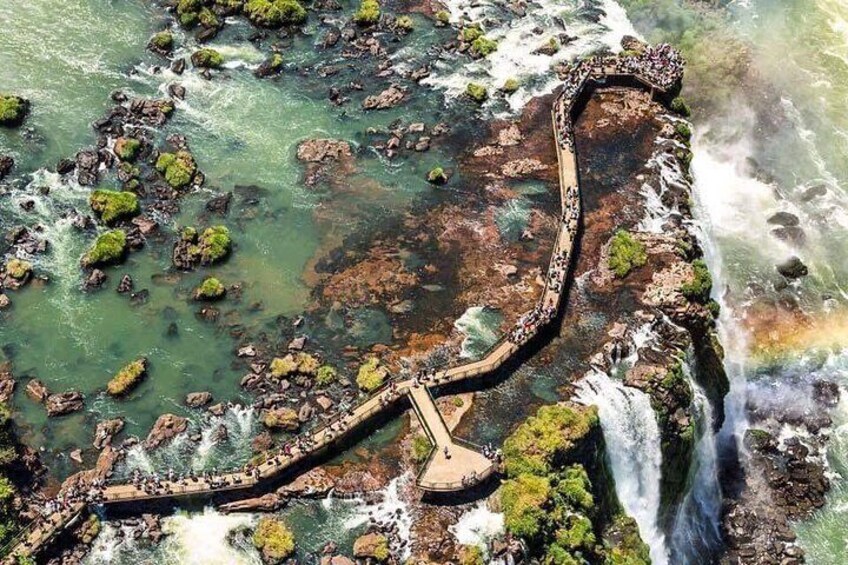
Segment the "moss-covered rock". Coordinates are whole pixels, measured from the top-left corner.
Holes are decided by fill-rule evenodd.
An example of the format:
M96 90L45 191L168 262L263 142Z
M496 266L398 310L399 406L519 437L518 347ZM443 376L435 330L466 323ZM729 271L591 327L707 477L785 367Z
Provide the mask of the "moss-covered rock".
M633 518L620 513L604 534L604 543L606 550L606 559L603 565L651 565L649 546L642 541L637 523Z
M543 530L547 512L546 506L551 494L551 486L548 477L524 473L506 481L501 485L500 499L504 514L505 525L508 531L518 536L529 539L538 538Z
M689 117L691 114L691 110L684 98L680 97L676 97L671 101L670 105L670 109L675 112L685 117Z
M89 201L91 208L105 224L111 226L122 220L136 216L140 213L140 208L137 195L131 192L116 191L100 189L94 191L90 196Z
M414 436L412 443L412 460L420 464L427 460L433 448L432 444L426 435L421 434Z
M116 139L113 150L117 157L123 161L134 161L141 147L141 142L137 139L123 136Z
M475 23L467 26L462 29L460 33L460 37L463 42L470 43L483 36L483 30L479 24Z
M275 52L270 55L266 60L264 60L254 72L255 75L261 78L277 75L282 72L284 64L283 54Z
M377 0L362 0L362 1L357 11L353 16L353 20L357 25L364 26L369 26L378 23L381 15L380 6Z
M414 22L410 16L402 15L404 16L399 16L395 19L394 26L395 29L401 32L406 33L413 31L414 27Z
M450 13L446 10L441 10L436 12L434 16L437 24L446 25L450 23Z
M218 17L213 11L206 7L203 7L198 13L198 22L203 26L207 28L216 28L220 27L221 23Z
M296 411L290 408L275 408L277 409L268 410L263 413L262 422L267 428L292 432L298 430L300 426L300 422Z
M436 167L431 169L427 175L427 181L432 184L439 185L443 185L448 181L448 177L445 171L442 167Z
M692 279L681 286L681 292L688 300L705 304L709 301L712 286L712 278L705 261L701 259L697 259L692 263L693 271L693 275Z
M264 27L276 28L285 25L296 25L305 22L307 18L307 12L297 0L247 0L244 5L243 10L250 20L256 25Z
M617 230L611 241L609 249L609 267L617 277L623 278L629 274L632 269L643 266L647 260L647 255L645 246L634 238L630 233L625 230Z
M516 92L520 87L520 83L516 78L510 78L506 80L501 88L502 92L509 94Z
M372 357L359 368L356 381L360 389L366 392L371 392L379 388L385 381L388 375L388 370L380 364L379 359Z
M293 555L295 547L294 535L283 522L272 517L263 517L260 520L253 535L252 540L255 547L261 552L263 559L267 563L281 563Z
M385 562L390 556L390 552L387 538L382 534L375 532L361 536L355 540L353 548L354 556L361 559L373 559L378 562Z
M21 97L9 94L4 94L0 93L0 126L7 127L15 127L21 125L29 110L29 102Z
M224 60L222 55L217 50L210 48L203 48L194 52L191 56L192 63L195 67L200 68L217 69L223 64Z
M315 381L318 386L323 387L329 386L331 384L337 379L337 373L336 369L329 365L322 365L317 372Z
M173 50L174 42L174 35L169 31L162 31L153 35L149 41L148 45L151 50L156 52L165 54L169 53Z
M192 181L197 171L197 165L191 153L184 150L173 153L161 153L156 162L155 167L164 177L170 186L176 189L186 188Z
M466 88L466 95L472 100L478 103L484 103L488 98L488 92L485 86L475 83L469 83Z
M498 45L497 41L488 38L484 36L479 36L471 44L471 54L475 57L485 57L497 50Z
M211 301L218 300L224 297L226 293L226 288L216 277L207 277L194 291L193 296L195 300L204 301Z
M213 226L208 228L199 236L196 248L201 264L207 265L218 263L227 257L231 251L232 243L228 229L224 226Z
M281 358L273 358L270 364L270 373L273 378L278 379L283 379L293 374L297 371L298 365L293 355L289 354Z
M315 377L320 367L320 361L314 356L308 353L300 352L295 358L297 365L297 372L304 375Z
M33 267L31 263L25 260L16 258L12 258L5 264L5 271L8 276L18 281L26 281L32 274Z
M485 565L485 560L481 548L475 545L462 545L458 551L458 565Z
M115 229L104 233L98 236L91 248L83 255L81 262L84 267L90 267L108 265L118 263L123 260L127 251L127 241L126 234L123 230Z
M107 384L107 392L112 396L122 396L127 394L139 384L145 377L148 365L146 358L140 358L123 367Z

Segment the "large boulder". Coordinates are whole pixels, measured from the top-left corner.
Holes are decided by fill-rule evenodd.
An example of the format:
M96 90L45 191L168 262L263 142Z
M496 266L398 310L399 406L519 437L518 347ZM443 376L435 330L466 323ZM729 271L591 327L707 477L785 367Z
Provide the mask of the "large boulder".
M267 428L293 432L298 430L301 422L298 417L298 413L292 409L286 407L268 410L263 414L262 421Z
M335 486L335 481L323 468L318 467L296 477L293 481L288 484L281 487L276 491L279 495L287 497L322 497L329 493Z
M173 414L164 414L158 418L143 444L144 448L150 450L168 442L178 435L185 432L188 427L188 421L186 418L177 416Z
M808 273L808 268L797 256L793 256L776 267L779 274L788 279L797 279L807 275Z
M212 397L211 393L207 392L195 392L189 393L186 397L185 404L189 407L193 408L197 408L202 407L208 404L212 401Z
M33 379L26 385L26 392L32 399L39 403L43 403L50 394L46 386L39 379Z
M0 180L3 180L10 172L14 165L14 161L12 157L7 155L0 155Z
M84 406L83 395L75 390L62 393L52 394L47 397L45 401L45 406L49 417L59 416L81 410Z
M406 95L406 89L396 85L391 85L389 88L376 95L369 96L364 100L362 105L365 110L376 110L392 108L400 104L404 99Z
M220 510L225 513L232 512L273 512L283 507L286 503L286 499L275 493L268 493L259 497L244 499L224 504L220 506Z
M297 158L302 161L311 162L337 161L343 158L351 156L351 148L349 143L343 140L325 139L310 139L300 143L297 150Z
M115 418L98 422L95 430L95 434L93 442L94 447L99 450L102 449L111 444L112 438L124 428L124 420L121 418Z
M356 539L353 549L355 557L365 559L373 559L379 562L383 562L387 560L390 555L387 538L383 535L377 532L373 532L363 535Z

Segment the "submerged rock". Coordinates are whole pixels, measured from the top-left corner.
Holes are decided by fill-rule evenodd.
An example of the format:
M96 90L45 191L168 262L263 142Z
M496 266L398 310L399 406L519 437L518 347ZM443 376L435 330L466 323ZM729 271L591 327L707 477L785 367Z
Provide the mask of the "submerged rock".
M81 410L84 406L83 395L75 390L62 393L52 394L47 397L45 401L45 406L49 417L60 416Z
M38 379L33 379L26 385L26 393L34 400L39 403L43 403L50 394L46 386Z
M298 146L297 153L297 158L302 161L311 162L337 161L342 158L351 156L351 148L349 143L343 140L325 139L310 139L303 142Z
M793 256L776 267L779 274L789 279L797 279L806 276L808 273L808 269L804 263L797 256Z

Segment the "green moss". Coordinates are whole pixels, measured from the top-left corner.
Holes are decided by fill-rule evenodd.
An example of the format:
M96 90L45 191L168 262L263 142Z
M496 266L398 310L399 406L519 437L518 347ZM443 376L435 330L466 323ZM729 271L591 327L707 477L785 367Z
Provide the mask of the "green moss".
M184 27L189 28L194 26L198 21L198 13L203 7L203 0L180 0L177 4L176 11L180 24Z
M412 445L412 459L417 463L421 464L428 458L433 448L433 446L427 436L423 435L417 435L413 438Z
M99 189L94 191L89 198L89 202L92 209L100 218L104 223L110 226L121 220L135 216L139 214L140 208L136 194L129 192Z
M446 183L448 179L447 175L442 167L436 167L431 169L427 176L427 181L432 184L442 185Z
M470 43L483 36L483 31L479 24L473 24L463 28L460 35L462 40L467 43Z
M558 529L555 534L555 544L569 552L590 552L596 541L592 523L587 517L580 515L574 514L567 517L563 526Z
M165 52L169 52L173 49L174 41L174 35L169 31L161 31L152 36L149 42L150 46L158 50Z
M228 229L223 226L214 226L208 228L199 236L197 246L192 251L198 254L202 264L206 265L220 262L230 254L232 244Z
M680 121L675 124L675 133L684 143L688 143L690 141L692 134L691 129L687 123Z
M591 511L594 507L594 500L591 491L591 484L584 468L580 465L573 465L566 468L563 472L559 473L556 479L554 489L557 495L561 497L563 501L573 508L582 511Z
M397 30L405 32L411 32L414 28L414 23L411 17L405 15L403 16L398 16L395 20L394 26Z
M436 21L441 24L449 24L450 20L450 13L445 10L441 10L435 13L435 17Z
M606 557L603 565L651 565L649 546L642 541L636 521L631 517L619 513L615 518L605 537Z
M485 86L474 83L468 83L466 90L466 95L477 103L481 103L485 102L488 98L488 92Z
M194 290L194 300L204 300L206 301L217 300L223 297L226 293L226 288L220 281L220 280L214 277L208 277Z
M21 281L30 276L32 272L32 265L30 262L17 258L13 258L7 262L5 268L6 274L16 280Z
M163 175L170 186L176 189L184 188L190 184L196 173L197 167L193 157L188 151L181 150L176 153L161 153L154 167Z
M719 318L721 310L720 304L716 300L711 299L707 302L706 306L712 317L716 319Z
M295 541L292 533L283 522L271 517L263 517L260 520L254 533L252 540L255 547L260 551L267 561L274 563L279 563L287 559L293 555L295 547Z
M538 537L542 532L547 515L545 507L550 496L551 490L549 480L545 477L525 473L504 482L501 488L501 502L504 513L505 527L515 535L530 539Z
M685 117L689 117L691 114L691 110L689 106L683 97L676 97L671 101L670 105L670 109L675 112Z
M712 286L712 279L707 265L701 258L692 262L693 272L693 276L692 280L681 285L681 292L685 297L691 301L707 304L708 303Z
M379 3L375 0L362 0L359 8L353 17L353 21L360 26L368 26L376 24L379 20L381 15Z
M516 429L506 440L503 447L505 469L508 476L516 476L527 473L541 475L547 475L551 470L553 464L573 447L575 443L587 435L599 422L596 407L572 407L564 405L542 406L535 415L529 418Z
M643 266L647 260L647 256L645 247L642 243L637 241L630 233L624 230L618 230L613 237L610 245L609 254L609 266L618 278L624 278L632 269Z
M481 548L475 545L462 545L459 550L458 565L485 565L484 557Z
M197 24L198 20L198 14L195 12L188 12L179 15L179 21L181 26L187 28L193 27Z
M296 372L298 365L293 356L289 354L284 357L272 359L270 366L271 375L275 378L278 379L284 378Z
M301 352L296 355L295 360L297 364L297 371L303 375L316 376L319 368L320 368L320 363L318 359L312 355L304 352Z
M107 392L112 396L122 396L128 393L139 384L146 374L147 366L147 359L140 358L123 367L107 384Z
M458 396L454 397L453 397L451 401L454 406L458 408L460 408L464 406L464 401Z
M379 361L376 357L372 357L359 368L356 381L360 389L366 392L371 392L379 388L383 384L388 373L387 369L380 365Z
M123 161L134 161L141 147L141 142L135 138L125 137L120 137L116 139L114 146L114 153Z
M204 7L198 13L198 19L201 25L208 28L216 28L220 26L220 22L218 18L215 13L208 8Z
M247 0L244 5L243 11L254 24L266 27L279 27L285 25L293 25L300 24L306 21L307 17L307 13L303 6L296 0Z
M223 56L216 50L211 48L202 48L192 54L191 59L193 66L200 68L211 68L209 69L219 68L224 62Z
M106 232L98 236L91 248L86 252L82 259L83 266L88 267L106 265L117 263L121 261L125 255L127 247L126 233L122 230L119 229Z
M560 45L556 38L551 37L548 41L546 45L546 50L550 53L557 53L560 49Z
M520 84L518 80L514 78L508 78L504 83L501 89L504 93L510 94L516 92L520 88Z
M337 372L335 368L329 365L322 365L317 372L315 381L318 386L325 387L331 384L336 380L337 376Z
M497 41L491 40L484 36L480 36L473 41L471 47L471 51L474 56L485 57L497 50L498 45Z
M28 110L28 106L25 100L17 96L5 94L0 94L0 126L6 126L11 127L19 125L23 120Z

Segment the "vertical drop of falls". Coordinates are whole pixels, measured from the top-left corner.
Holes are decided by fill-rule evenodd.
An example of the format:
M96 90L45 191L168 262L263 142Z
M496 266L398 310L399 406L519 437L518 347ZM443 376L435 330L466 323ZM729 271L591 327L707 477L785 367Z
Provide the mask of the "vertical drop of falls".
M587 405L592 404L597 405L616 488L617 495L626 512L636 520L643 540L650 548L651 558L653 565L665 565L670 561L665 536L658 523L661 492L660 485L662 460L660 431L649 397L641 391L624 385L603 372L593 371L581 381L578 400Z

